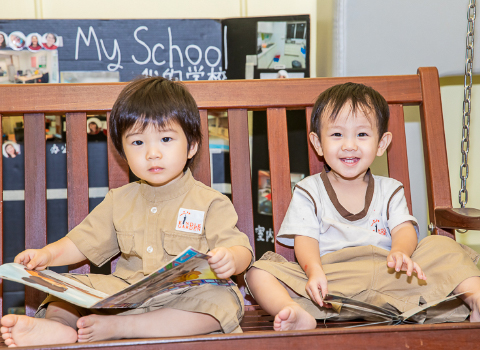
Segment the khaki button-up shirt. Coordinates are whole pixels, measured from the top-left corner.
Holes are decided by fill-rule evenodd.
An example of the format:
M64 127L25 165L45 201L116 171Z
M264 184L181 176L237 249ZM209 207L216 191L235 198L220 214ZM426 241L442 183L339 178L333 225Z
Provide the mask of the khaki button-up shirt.
M205 253L217 247L244 246L252 252L247 236L236 228L238 217L231 202L226 196L194 179L189 169L183 177L171 184L159 187L153 187L142 181L130 184L110 191L102 202L76 227L67 235L87 258L97 266L102 266L121 251L121 255L113 275L119 277L129 283L134 283L157 269L189 246ZM197 215L187 221L184 212Z

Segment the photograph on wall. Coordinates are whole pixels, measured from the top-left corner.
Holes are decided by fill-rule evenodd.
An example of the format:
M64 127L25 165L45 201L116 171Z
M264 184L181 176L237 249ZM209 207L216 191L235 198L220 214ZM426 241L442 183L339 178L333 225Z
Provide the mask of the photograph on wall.
M41 42L36 40L37 35L29 35L26 40L28 50L14 50L0 49L0 84L19 84L42 83L58 83L58 78L59 74L58 67L58 57L57 50L46 50L39 46ZM0 32L0 37L3 35ZM32 49L34 47L39 49Z
M88 141L107 141L107 131L106 116L98 116L96 117L92 117L88 118L86 123L87 127L87 137Z
M306 21L295 22L277 21L279 22L267 21L259 21L257 24L257 56L259 69L272 69L276 70L289 69L303 69L306 67L307 27Z
M20 146L15 142L11 141L7 141L3 143L2 148L2 153L5 158L14 158L21 153L20 148Z
M26 41L26 45L29 51L35 52L41 50L43 47L43 41L42 36L38 33L30 33L27 37Z

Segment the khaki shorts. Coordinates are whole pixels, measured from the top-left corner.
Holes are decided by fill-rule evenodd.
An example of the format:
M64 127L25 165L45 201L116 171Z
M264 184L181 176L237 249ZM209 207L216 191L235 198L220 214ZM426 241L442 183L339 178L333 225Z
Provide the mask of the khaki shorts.
M469 277L480 276L480 271L476 266L479 256L471 249L461 245L449 238L441 236L429 236L420 241L411 259L418 263L427 276L427 281L417 279L415 274L409 277L405 272L396 272L385 265L388 251L374 246L351 247L321 256L322 265L328 281L328 293L351 298L402 313L421 304L441 299L451 294L458 284ZM353 314L344 308L339 315L334 310L320 307L312 301L305 290L307 278L303 270L297 263L289 262L279 255L268 251L261 259L254 263L253 267L269 272L299 295L295 300L313 316L317 319L331 318L337 320L358 318L358 314ZM431 308L414 320L418 322L433 323L464 321L471 311L459 298Z
M82 317L90 314L109 315L129 315L140 314L153 311L164 308L169 308L192 312L208 314L217 319L220 324L223 333L241 333L242 331L239 325L243 317L244 311L243 297L237 287L214 286L207 284L184 290L175 291L171 294L157 296L145 303L140 307L133 309L86 309L74 305ZM66 276L82 283L92 288L111 294L128 286L126 282L112 275L103 275L89 274L85 275L77 274L63 274ZM44 319L49 302L66 302L50 294L38 309L35 316ZM98 288L99 285L104 286L110 285L110 287ZM118 287L123 285L119 290Z

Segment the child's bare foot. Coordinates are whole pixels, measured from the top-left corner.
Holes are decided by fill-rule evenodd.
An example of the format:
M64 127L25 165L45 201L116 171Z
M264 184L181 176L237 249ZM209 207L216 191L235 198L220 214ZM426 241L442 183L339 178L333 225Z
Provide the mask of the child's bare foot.
M299 330L304 330L315 329L317 324L315 319L306 311L297 304L295 303L285 307L275 316L274 325L274 331Z
M7 315L1 318L1 329L2 337L8 347L23 346L60 344L75 343L77 340L77 334L74 329L58 322L46 319L32 318L32 317L16 315Z
M474 303L472 303L473 305L474 306L470 308L472 309L470 316L470 322L480 322L480 292Z
M125 338L125 334L121 335L123 332L120 326L123 322L116 322L120 316L111 316L89 315L79 319L77 322L78 332L78 342L87 342L118 339Z

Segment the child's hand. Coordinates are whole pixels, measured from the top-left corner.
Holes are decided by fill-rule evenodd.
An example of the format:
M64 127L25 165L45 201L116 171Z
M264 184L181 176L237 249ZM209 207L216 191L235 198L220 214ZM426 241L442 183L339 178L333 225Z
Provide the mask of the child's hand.
M21 264L27 267L27 269L34 270L43 270L48 267L51 260L51 254L45 249L29 249L20 253L15 257L14 262Z
M395 271L399 272L400 271L406 271L407 275L411 276L413 271L415 271L419 279L426 280L426 276L417 263L413 262L409 256L399 251L391 251L387 257L387 266L390 268L395 268Z
M318 304L323 307L329 307L329 304L323 302L323 298L328 294L327 283L327 279L325 273L321 269L313 273L310 273L310 275L306 285L306 290L311 299Z
M235 260L234 256L231 251L227 248L223 247L217 247L206 254L212 256L208 260L209 265L219 278L228 278L234 274L236 270Z

